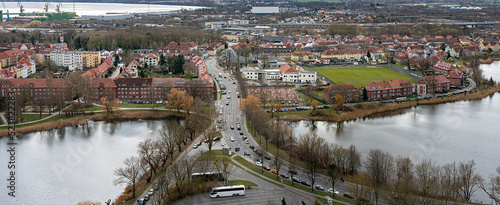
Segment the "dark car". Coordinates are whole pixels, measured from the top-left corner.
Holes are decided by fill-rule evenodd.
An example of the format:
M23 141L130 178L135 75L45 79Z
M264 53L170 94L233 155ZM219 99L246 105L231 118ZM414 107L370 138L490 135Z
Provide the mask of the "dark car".
M243 135L243 132L239 132L240 135Z
M310 186L312 185L308 182L304 180L303 179L300 183L306 186Z
M315 188L315 189L320 190L324 190L324 187L320 185L316 185Z
M300 183L301 182L299 178L295 177L294 178L293 176L292 181Z
M271 160L271 158L272 157L268 156L263 157L267 160Z
M350 198L354 198L354 196L350 193L346 192L342 195L345 197Z
M289 170L288 172L295 175L297 174L297 171L293 170Z
M290 177L285 173L281 173L280 176L287 179Z
M255 147L252 145L249 146L250 149L254 149Z
M244 153L245 157L246 155L250 156L250 152L246 151Z
M263 159L259 158L255 160L258 162L261 162L262 164L262 160Z
M230 126L230 130L231 128L233 131L234 127L235 126Z

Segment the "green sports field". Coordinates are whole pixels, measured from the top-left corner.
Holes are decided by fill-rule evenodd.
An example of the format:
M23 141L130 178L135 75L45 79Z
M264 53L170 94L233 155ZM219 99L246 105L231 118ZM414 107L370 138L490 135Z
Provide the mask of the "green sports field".
M335 68L323 67L321 68L316 68L315 70L327 78L338 84L352 84L356 87L364 87L367 83L377 81L394 80L398 80L403 79L410 80L414 78L399 73L395 71L385 67L379 68L368 68L364 67L354 68Z

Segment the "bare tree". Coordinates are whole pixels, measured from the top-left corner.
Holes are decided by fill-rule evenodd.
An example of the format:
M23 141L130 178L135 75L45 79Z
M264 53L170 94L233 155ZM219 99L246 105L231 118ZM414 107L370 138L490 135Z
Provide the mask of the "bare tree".
M216 159L214 163L215 167L219 173L221 173L224 179L223 184L227 186L229 181L229 177L232 172L232 168L233 168L229 158L223 157L225 158Z
M212 128L212 130L204 135L205 144L208 148L210 153L212 148L215 143L214 138L221 135L220 134L215 128Z
M490 180L490 186L491 187L487 188L482 181L480 184L480 188L493 200L494 200L497 205L500 204L500 166L496 168L497 174L496 176L491 176L489 180Z
M186 172L185 168L182 163L178 161L179 162L175 162L169 166L167 173L170 173L174 182L177 192L180 193L183 191L184 187L184 183L187 178Z
M378 201L380 193L380 189L389 182L390 178L393 171L393 163L394 159L389 153L385 153L380 150L376 149L370 151L366 162L365 161L365 166L369 176L370 176L373 189L374 189L376 205Z
M144 159L149 165L152 173L153 175L156 174L156 168L160 162L160 152L157 146L156 147L156 142L151 139L147 139L144 141L139 143L138 146L138 151L139 157Z
M134 156L133 156L129 158L128 158L124 161L125 167L121 167L116 170L115 170L114 174L119 177L114 182L115 185L120 184L127 184L132 186L133 196L134 199L135 197L135 185L140 179L140 175L141 177L142 173L140 165L140 159Z
M91 92L90 86L91 84L91 78L84 76L81 75L81 73L77 72L68 76L68 82L67 80L68 85L71 90L73 95L77 100L80 106L82 113L86 113L84 109L85 107L82 101L86 103L87 103L89 97Z
M161 175L157 180L157 188L158 188L156 192L153 196L154 196L153 200L154 204L164 204L164 200L168 195L169 190L169 186L172 180L172 178L168 172L165 172L167 173Z
M167 152L172 160L173 156L173 155L175 148L176 133L174 129L170 129L165 124L161 129L159 133L160 133L160 137L158 146L160 146L160 151L162 154L163 158L162 159L164 165L167 159L168 159L168 154L166 157L165 155Z
M476 190L476 186L479 185L482 180L480 176L476 173L475 168L475 162L472 160L465 163L466 162L461 162L459 165L459 176L460 180L459 193L458 193L462 200L467 201L469 202L471 199L473 194Z

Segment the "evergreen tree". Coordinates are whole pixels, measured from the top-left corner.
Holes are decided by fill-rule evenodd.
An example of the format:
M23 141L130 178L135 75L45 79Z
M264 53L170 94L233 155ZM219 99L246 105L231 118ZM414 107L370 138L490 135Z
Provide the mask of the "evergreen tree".
M114 68L115 67L118 65L119 61L120 60L118 55L116 55L114 59L113 66L114 64Z
M446 48L446 44L444 43L443 42L440 46L441 50L443 50L443 52Z
M364 101L368 100L368 97L366 88L363 88L363 99Z
M159 65L163 66L164 65L166 64L165 58L163 54L160 54L159 59Z
M366 56L369 58L371 58L371 54L370 51L368 51Z
M226 50L228 47L228 46L227 42L225 42L224 47Z

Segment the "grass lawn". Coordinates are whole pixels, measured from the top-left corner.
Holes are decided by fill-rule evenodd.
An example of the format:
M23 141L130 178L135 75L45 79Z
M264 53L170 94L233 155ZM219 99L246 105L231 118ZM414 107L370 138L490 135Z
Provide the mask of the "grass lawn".
M21 116L22 118L21 123L26 122L34 121L37 120L42 119L51 115L47 114L42 114L42 116L40 119L40 114L22 114Z
M250 181L242 180L232 180L234 181L229 181L228 185L230 186L234 185L238 185L253 186L257 187L258 185Z
M354 68L330 68L326 67L324 68L316 68L315 70L319 73L336 83L348 84L352 84L356 87L364 87L367 83L376 81L393 80L397 80L404 79L409 80L414 78L399 73L395 71L388 68L368 68L364 67Z

